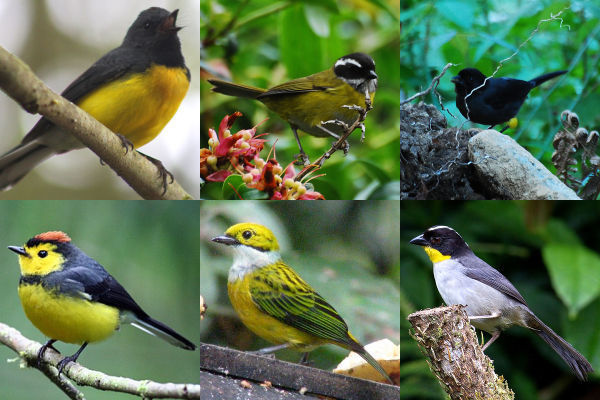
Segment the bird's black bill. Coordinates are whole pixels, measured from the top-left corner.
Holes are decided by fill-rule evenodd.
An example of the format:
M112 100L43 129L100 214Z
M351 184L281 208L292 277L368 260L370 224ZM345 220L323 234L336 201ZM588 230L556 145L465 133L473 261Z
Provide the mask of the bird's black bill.
M170 14L169 14L162 23L159 28L160 31L165 32L175 32L179 31L182 27L180 26L176 26L176 21L179 9L177 9Z
M24 256L29 257L29 255L25 250L23 247L13 246L8 246L8 249L20 255Z
M428 241L424 238L422 234L412 239L409 243L412 244L422 246L429 246L429 245Z
M214 242L215 242L227 245L235 245L240 244L237 240L231 237L227 236L219 236L212 239L210 239Z

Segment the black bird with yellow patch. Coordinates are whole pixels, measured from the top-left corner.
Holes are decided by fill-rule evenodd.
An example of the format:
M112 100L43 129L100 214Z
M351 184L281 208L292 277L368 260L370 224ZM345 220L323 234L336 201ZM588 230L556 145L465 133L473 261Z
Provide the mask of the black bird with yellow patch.
M28 241L23 247L9 246L9 249L18 254L21 273L18 290L22 306L28 319L45 335L51 339L38 350L38 364L40 363L47 348L57 341L82 345L74 355L63 358L57 366L60 375L65 366L71 361L75 362L88 343L104 340L123 324L128 323L148 333L159 337L175 346L188 350L193 350L197 347L193 343L164 324L152 318L138 305L124 288L97 262L71 243L71 239L64 232L52 231L39 234Z
M455 84L456 100L456 106L464 117L475 123L493 126L506 122L517 115L529 92L534 88L549 80L568 72L563 70L544 74L528 81L504 77L500 78L488 78L481 72L474 68L464 68L451 81Z
M62 96L79 106L112 131L120 135L124 143L137 148L153 140L175 114L189 87L190 73L185 63L177 33L181 28L176 26L177 10L170 12L161 8L153 7L141 12L128 31L121 45L103 56L64 90ZM19 145L0 157L0 190L9 189L27 174L30 170L49 157L83 147L82 143L69 133L63 131L46 118L41 118ZM156 164L164 180L167 173L158 160L147 157Z

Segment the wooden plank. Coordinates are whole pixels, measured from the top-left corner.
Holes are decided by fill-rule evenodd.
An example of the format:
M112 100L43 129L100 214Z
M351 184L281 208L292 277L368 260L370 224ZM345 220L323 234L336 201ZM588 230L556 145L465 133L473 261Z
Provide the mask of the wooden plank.
M243 379L260 383L270 381L273 386L289 391L298 392L302 389L306 389L306 393L322 395L344 400L391 400L400 398L400 392L399 387L350 377L302 365L281 361L276 359L208 344L200 344L200 364L201 370L234 378ZM201 387L205 386L201 380ZM204 400L204 391L202 396Z

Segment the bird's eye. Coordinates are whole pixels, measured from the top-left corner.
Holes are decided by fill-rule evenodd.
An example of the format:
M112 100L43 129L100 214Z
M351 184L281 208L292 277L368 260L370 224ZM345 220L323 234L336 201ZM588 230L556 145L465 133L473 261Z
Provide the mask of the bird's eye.
M150 22L146 22L144 25L144 29L148 30L151 26L151 23Z
M242 237L247 240L251 238L252 236L252 232L248 230L242 233Z
M442 240L438 237L432 237L431 240L430 240L432 244L436 244L436 245L440 243L441 241Z
M38 256L41 258L45 258L48 254L49 253L45 250L41 250L38 252Z

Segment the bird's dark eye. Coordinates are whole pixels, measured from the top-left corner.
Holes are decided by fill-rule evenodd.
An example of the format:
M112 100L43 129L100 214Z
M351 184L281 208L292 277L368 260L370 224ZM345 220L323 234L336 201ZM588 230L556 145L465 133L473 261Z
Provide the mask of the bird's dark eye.
M247 240L251 238L253 234L252 235L252 231L247 230L242 233L242 237Z
M432 237L430 241L431 243L436 245L440 243L441 243L441 238L437 237Z
M151 24L150 22L146 22L144 25L144 29L148 30L149 28L150 30Z
M45 258L48 254L49 253L45 250L41 250L38 252L38 256L41 258Z

